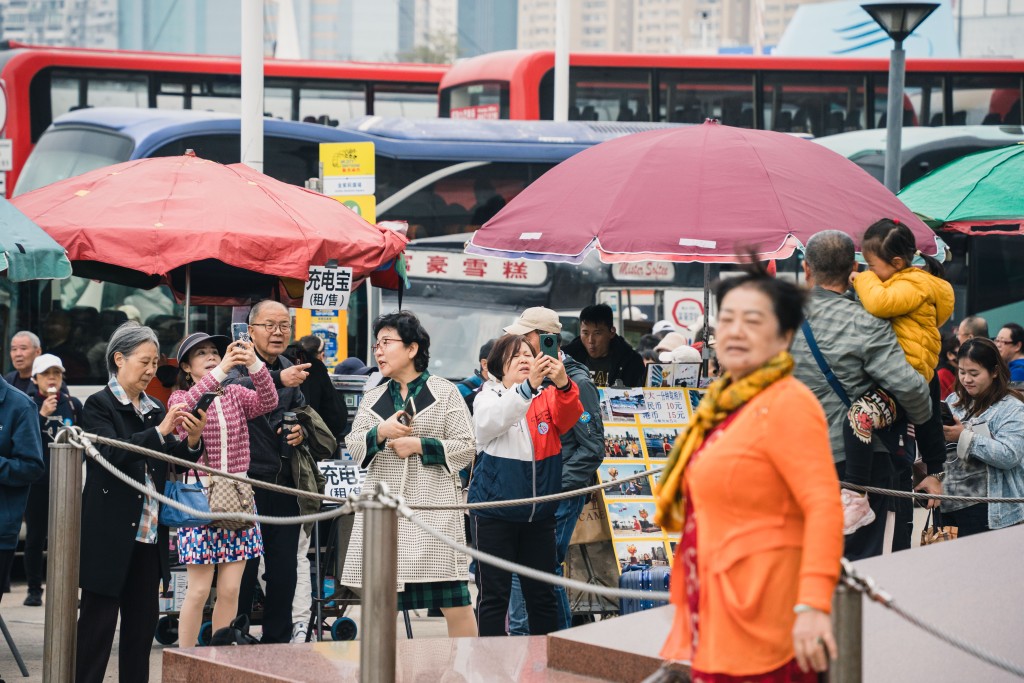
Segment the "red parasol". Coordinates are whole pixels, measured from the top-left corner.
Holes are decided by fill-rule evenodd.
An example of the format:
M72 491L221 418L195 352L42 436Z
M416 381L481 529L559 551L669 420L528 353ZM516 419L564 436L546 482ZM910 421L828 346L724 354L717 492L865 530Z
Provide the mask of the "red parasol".
M857 241L869 225L882 217L896 218L913 229L922 253L936 254L941 247L933 232L884 186L846 158L810 141L782 133L735 128L708 121L703 125L638 133L602 143L564 161L528 187L476 232L466 250L472 253L499 257L578 262L595 246L605 262L655 260L686 262L738 262L752 249L763 259L786 258L815 232L839 228Z
M76 275L141 287L169 284L181 300L190 277L192 302L239 305L268 295L293 304L300 298L310 265L324 265L333 260L340 266L351 267L356 284L400 255L407 241L400 233L370 224L332 198L275 180L239 163L227 166L188 155L177 157L148 158L106 167L34 190L18 197L12 202L66 249Z

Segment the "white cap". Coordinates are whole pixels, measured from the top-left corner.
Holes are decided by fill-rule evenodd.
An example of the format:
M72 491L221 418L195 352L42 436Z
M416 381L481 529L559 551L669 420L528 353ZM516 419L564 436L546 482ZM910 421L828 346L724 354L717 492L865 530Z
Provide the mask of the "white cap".
M677 330L674 324L667 320L658 320L654 325L652 330L652 334L658 334L664 332L673 332Z
M66 372L62 362L58 357L52 354L42 354L34 359L31 373L33 377L54 367L60 368L61 372Z
M517 335L525 335L536 330L547 333L556 334L560 333L562 326L556 312L544 307L532 307L526 309L510 326L503 328L505 333Z
M678 332L671 332L662 339L655 348L655 351L664 352L670 352L682 345L686 345L688 342L687 338L682 334Z

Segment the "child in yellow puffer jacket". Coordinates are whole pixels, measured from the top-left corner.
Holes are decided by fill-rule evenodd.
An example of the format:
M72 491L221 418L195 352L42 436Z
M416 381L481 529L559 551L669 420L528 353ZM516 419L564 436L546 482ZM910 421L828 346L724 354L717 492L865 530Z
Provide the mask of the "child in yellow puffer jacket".
M936 259L919 253L912 230L894 220L882 219L868 228L862 240L861 250L870 270L851 275L851 282L866 310L877 317L890 320L899 343L911 365L929 382L933 400L933 418L926 423L915 426L916 439L929 471L938 471L945 459L945 447L939 415L939 394L935 371L941 347L939 327L951 317L954 305L954 294L951 285L942 279L943 267ZM844 430L847 461L844 482L869 485L873 453L871 437L873 429L891 425L897 413L896 406L884 391L874 390L852 403ZM846 533L871 522L874 518L865 496L843 490ZM916 255L925 260L925 269L911 266Z

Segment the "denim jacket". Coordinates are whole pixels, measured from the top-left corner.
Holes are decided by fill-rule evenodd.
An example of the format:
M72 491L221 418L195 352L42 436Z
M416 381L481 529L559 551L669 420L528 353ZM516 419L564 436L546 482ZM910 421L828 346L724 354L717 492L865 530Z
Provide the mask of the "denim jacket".
M956 394L952 394L946 399L953 413L965 426L957 445L957 454L962 460L974 459L988 465L988 497L1024 497L1024 403L1012 396L1006 396L978 416L964 422L965 410L955 405L957 399ZM990 503L988 509L989 529L1001 528L1024 522L1024 504L1014 503ZM988 435L976 428L985 424Z

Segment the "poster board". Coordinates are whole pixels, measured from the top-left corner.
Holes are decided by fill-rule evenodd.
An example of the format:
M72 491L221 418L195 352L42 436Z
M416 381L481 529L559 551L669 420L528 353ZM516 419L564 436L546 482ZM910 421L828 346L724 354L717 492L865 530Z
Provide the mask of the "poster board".
M605 432L605 458L597 470L600 484L611 484L601 493L607 514L607 522L620 574L625 566L636 564L650 564L654 566L671 566L677 539L675 533L671 537L654 523L655 506L653 497L654 477L648 476L634 482L618 483L621 479L665 464L669 451L680 433L687 426L704 390L686 388L600 389L599 393Z

